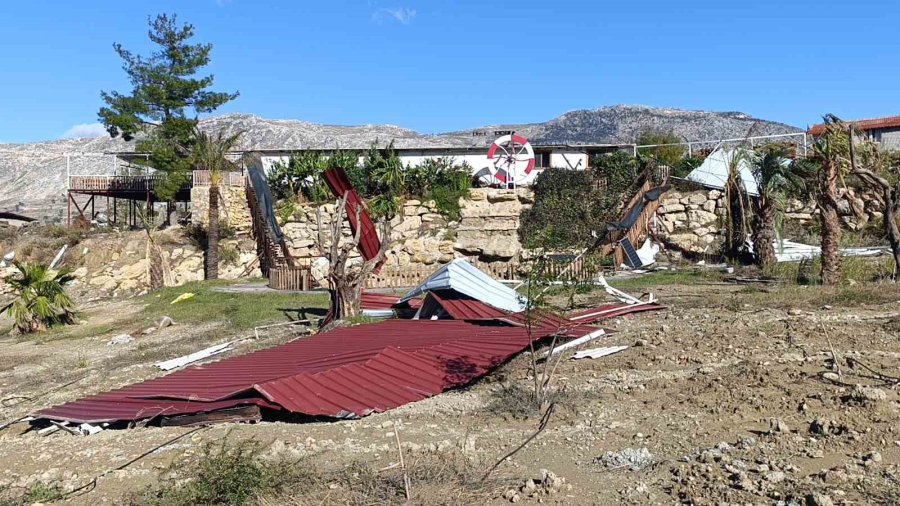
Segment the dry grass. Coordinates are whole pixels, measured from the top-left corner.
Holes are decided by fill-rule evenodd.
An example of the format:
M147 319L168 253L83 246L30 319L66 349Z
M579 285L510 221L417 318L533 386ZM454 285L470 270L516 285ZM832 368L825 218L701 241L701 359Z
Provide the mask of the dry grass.
M291 460L280 456L267 455L265 446L253 440L234 443L224 441L207 444L199 455L174 465L163 473L159 485L144 490L132 496L129 502L133 505L183 506L200 504L256 505L260 506L289 505L338 505L361 506L392 504L465 505L482 502L498 497L505 487L497 479L481 480L483 471L462 454L452 452L407 456L406 464L411 484L411 500L406 502L402 469L398 467L379 468L371 463L359 461L336 467L331 467L310 457Z

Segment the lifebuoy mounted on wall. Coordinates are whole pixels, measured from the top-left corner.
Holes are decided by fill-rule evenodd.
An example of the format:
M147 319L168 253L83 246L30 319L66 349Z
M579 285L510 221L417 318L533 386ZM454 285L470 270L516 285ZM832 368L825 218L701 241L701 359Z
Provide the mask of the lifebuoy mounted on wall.
M535 167L535 155L532 147L525 137L515 134L508 134L500 137L491 144L486 157L492 161L493 167L492 177L500 183L517 185L528 179Z

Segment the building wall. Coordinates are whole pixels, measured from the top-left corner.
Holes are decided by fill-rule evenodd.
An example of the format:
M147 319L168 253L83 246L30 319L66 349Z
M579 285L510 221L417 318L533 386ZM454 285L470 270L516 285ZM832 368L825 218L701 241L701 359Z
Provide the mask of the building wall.
M404 166L416 166L427 160L445 157L453 159L456 164L466 163L471 167L473 175L486 170L493 174L494 165L492 161L487 158L487 148L482 151L477 151L461 149L433 150L398 150L398 155ZM589 165L589 156L585 153L573 148L568 150L552 150L550 156L550 167L568 169L583 170ZM263 168L268 174L277 163L287 164L290 155L284 155L266 155L261 157ZM529 175L519 178L519 184L525 186L532 184L536 177L544 168L537 167ZM497 182L486 178L483 182L488 183ZM363 162L362 156L359 163Z
M900 127L895 127L893 128L889 128L874 130L872 132L872 139L880 143L883 148L891 150L900 150Z

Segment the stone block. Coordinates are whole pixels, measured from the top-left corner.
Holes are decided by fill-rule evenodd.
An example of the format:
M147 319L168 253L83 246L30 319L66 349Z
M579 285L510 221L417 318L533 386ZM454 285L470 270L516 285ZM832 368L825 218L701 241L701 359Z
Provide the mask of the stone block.
M689 222L695 222L701 225L705 225L711 223L717 222L717 217L715 213L702 210L692 210L687 212L687 218Z
M660 213L665 214L685 211L685 206L679 203L673 203L669 204L664 204L660 209Z
M691 194L688 198L688 203L693 204L698 204L696 205L702 204L707 201L707 196L703 193L695 193L697 192Z

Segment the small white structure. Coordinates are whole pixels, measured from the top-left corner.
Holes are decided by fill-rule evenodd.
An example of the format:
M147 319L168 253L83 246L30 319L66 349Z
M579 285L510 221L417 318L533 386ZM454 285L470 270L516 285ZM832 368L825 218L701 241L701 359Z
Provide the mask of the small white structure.
M758 188L749 163L745 156L742 156L740 150L733 149L718 148L707 157L702 164L687 175L686 179L711 188L721 189L725 187L728 177L729 167L736 161L738 166L739 175L747 193L752 196L759 196Z

